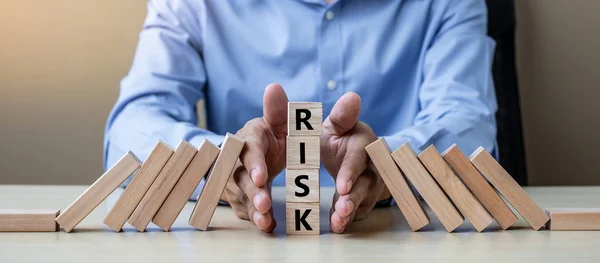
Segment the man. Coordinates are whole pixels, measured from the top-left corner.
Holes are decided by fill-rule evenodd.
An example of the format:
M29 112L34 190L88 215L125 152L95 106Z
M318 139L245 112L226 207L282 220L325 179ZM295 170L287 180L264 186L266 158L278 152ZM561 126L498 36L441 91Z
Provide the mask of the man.
M244 167L235 172L222 197L241 218L251 220L261 230L269 232L275 228L270 191L271 185L283 185L284 176L277 176L285 167L285 143L288 98L294 101L321 101L326 117L321 141L322 185L335 185L336 191L330 217L332 231L341 234L350 222L366 217L376 204L390 199L390 194L370 162L363 147L380 137L385 137L393 150L406 142L418 151L432 144L443 150L455 142L466 153L481 145L491 151L496 149L494 116L496 105L490 70L495 42L486 36L487 12L483 0L448 0L336 1L329 3L323 0L249 0L243 1L151 0L131 71L121 84L121 94L107 122L105 144L105 163L107 168L129 149L144 159L158 139L175 146L182 138L197 146L206 138L219 145L225 132L235 132L247 142L240 158ZM205 98L208 130L197 128L195 104Z

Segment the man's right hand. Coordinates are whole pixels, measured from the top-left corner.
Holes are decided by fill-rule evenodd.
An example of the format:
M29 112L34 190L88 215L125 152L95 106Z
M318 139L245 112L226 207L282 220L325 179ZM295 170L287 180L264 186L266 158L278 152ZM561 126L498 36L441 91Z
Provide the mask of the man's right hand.
M263 117L250 120L235 134L244 139L246 143L240 157L241 162L235 169L221 198L229 203L237 216L242 219L249 220L255 224L263 231L272 232L276 225L273 215L271 193L272 180L284 169L286 162L287 112L288 99L282 87L277 84L271 84L266 87L263 100Z

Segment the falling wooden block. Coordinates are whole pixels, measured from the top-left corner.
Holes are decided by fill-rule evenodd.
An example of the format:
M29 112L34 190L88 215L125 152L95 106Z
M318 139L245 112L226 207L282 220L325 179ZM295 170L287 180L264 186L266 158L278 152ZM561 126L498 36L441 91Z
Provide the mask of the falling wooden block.
M320 136L322 131L322 103L314 102L288 102L288 135L299 135Z
M312 203L300 203L286 202L286 233L290 235L320 235L320 215L319 211L320 207L318 202Z
M286 155L287 162L287 169L320 169L320 136L287 136L287 157Z
M480 202L498 223L502 229L506 229L512 225L517 221L517 217L501 198L498 195L490 185L479 173L469 160L456 145L452 145L444 152L441 154L447 163L451 166L458 176Z
M550 218L550 220L547 225L549 230L556 231L596 231L600 230L600 208L548 208L544 210Z
M244 140L228 133L226 136L221 148L221 152L217 158L195 206L189 221L190 225L202 230L207 230L211 219L221 196L230 177L241 152L244 146L245 142Z
M60 214L60 210L32 210L10 209L8 210L0 210L0 232L55 232L59 229L55 218Z
M153 149L127 187L117 201L104 220L104 224L105 224L115 231L120 232L127 219L129 218L148 190L173 153L173 150L168 146L162 142L158 142Z
M67 232L70 232L78 224L118 187L134 172L141 166L141 162L139 160L132 152L128 152L112 167L101 176L83 193L68 207L56 218L56 222Z
M217 157L220 151L218 147L209 141L205 140L199 148L197 153L192 160L185 171L152 220L153 223L165 231L169 231L171 227L198 185L209 169Z
M305 169L303 170L286 170L286 202L300 202L311 203L320 201L319 169Z
M475 228L478 232L482 231L493 222L492 217L460 180L448 164L444 160L438 151L435 146L431 145L421 153L418 157L422 163L460 211L469 221Z
M143 232L163 203L171 191L194 156L196 155L197 151L194 146L185 141L181 141L180 143L144 196L128 220L128 223L135 227L138 231Z
M524 190L488 152L483 147L479 147L471 156L470 159L473 164L506 199L533 228L533 229L538 230L546 224L550 219L546 214L529 196Z
M365 148L376 168L399 207L400 210L404 216L412 231L416 231L427 225L430 221L429 217L423 208L421 204L408 184L405 180L401 172L391 156L391 151L387 143L384 138L381 138L365 147Z
M421 195L425 201L436 215L448 232L451 232L463 223L464 219L423 166L412 149L408 144L404 144L391 154L393 159L416 189Z

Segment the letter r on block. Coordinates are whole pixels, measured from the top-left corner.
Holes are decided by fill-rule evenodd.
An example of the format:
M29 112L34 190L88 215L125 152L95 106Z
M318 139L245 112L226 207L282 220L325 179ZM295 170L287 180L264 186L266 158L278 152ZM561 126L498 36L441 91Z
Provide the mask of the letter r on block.
M297 135L320 136L322 129L322 104L314 102L289 102L288 107L288 135Z

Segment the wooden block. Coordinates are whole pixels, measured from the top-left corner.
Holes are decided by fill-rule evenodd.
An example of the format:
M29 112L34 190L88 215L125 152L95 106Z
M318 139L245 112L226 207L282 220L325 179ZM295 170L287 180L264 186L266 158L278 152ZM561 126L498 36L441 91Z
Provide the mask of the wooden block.
M320 136L287 136L287 169L320 169Z
M83 193L68 207L56 218L56 222L67 232L70 232L78 224L118 187L134 172L141 166L141 162L139 160L132 152L128 152L112 167L101 176Z
M479 147L470 157L471 162L506 199L533 228L533 229L538 230L546 224L550 219L546 214L529 196L524 190L488 152L483 147Z
M322 114L322 103L314 102L288 102L288 135L299 135L320 136L322 131L322 123L323 119Z
M166 163L173 154L173 150L163 142L158 142L153 149L127 187L121 195L104 220L104 224L105 224L115 231L119 232L127 220L131 215L158 175Z
M149 223L161 206L197 152L194 146L185 141L181 141L173 154L169 159L138 205L128 220L128 223L135 227L138 231L143 232Z
M475 228L478 232L482 231L494 221L492 217L460 180L448 164L444 160L434 145L431 145L421 153L418 157L422 163L460 211L469 221Z
M311 203L320 201L319 169L305 169L303 170L286 170L286 202L298 202Z
M381 138L365 147L366 150L380 175L394 198L412 231L416 231L429 224L430 220L422 205L404 178L401 172L394 161L391 156L391 151L385 139Z
M458 176L468 188L498 223L505 230L517 221L517 217L498 195L487 181L481 176L477 170L468 159L456 145L452 145L444 152L441 154L447 163L451 166Z
M59 229L55 218L60 214L60 210L30 210L10 209L8 210L0 210L0 232L55 232Z
M286 233L289 235L320 235L320 215L319 211L320 207L318 202L312 203L298 203L286 202Z
M228 133L226 136L221 148L221 152L218 156L195 206L189 221L190 225L202 230L207 230L219 200L232 173L234 167L244 146L245 142L244 140Z
M209 141L205 140L199 148L198 152L194 157L183 174L158 211L152 221L156 225L165 231L169 231L171 227L200 182L207 172L217 157L220 151L218 147Z
M551 219L547 225L549 230L556 231L595 231L600 230L600 208L548 208L544 210Z
M436 215L448 232L451 232L463 223L464 219L430 175L420 162L412 148L408 144L404 144L391 154L393 159L416 189L421 195L425 201Z

